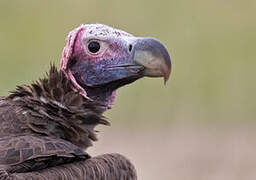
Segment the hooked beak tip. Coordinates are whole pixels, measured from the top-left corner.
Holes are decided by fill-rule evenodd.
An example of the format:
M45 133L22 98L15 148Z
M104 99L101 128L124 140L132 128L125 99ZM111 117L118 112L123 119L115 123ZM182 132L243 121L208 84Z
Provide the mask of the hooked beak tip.
M168 81L171 73L171 68L166 69L168 68L165 69L167 70L163 71L163 73L164 85L166 85L167 81Z
M163 77L165 86L167 82L171 73L171 59L169 54L167 50L163 44L157 40L153 38L141 38L139 39L138 39L135 45L134 52L134 61L139 64L141 65L145 68L143 74L144 76L153 77Z

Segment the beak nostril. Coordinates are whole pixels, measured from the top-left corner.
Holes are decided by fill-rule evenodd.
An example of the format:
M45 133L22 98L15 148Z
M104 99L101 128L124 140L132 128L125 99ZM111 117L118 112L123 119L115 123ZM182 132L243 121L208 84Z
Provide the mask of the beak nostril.
M128 50L130 51L128 52L131 52L133 47L132 44L129 44Z

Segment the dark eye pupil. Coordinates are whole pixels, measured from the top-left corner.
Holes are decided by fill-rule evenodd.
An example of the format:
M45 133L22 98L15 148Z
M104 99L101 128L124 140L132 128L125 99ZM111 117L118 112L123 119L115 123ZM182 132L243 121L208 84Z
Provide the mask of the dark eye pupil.
M97 53L100 49L100 44L98 43L99 42L93 41L89 43L88 46L88 50L92 53Z

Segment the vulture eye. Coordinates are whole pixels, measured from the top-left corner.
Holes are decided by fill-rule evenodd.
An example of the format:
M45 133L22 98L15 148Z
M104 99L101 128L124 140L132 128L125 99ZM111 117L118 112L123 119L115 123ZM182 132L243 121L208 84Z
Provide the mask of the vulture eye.
M100 49L100 43L96 41L93 41L89 42L88 46L88 50L92 53L94 54L98 52Z
M131 52L133 47L132 47L131 43L128 48L129 50L129 52Z

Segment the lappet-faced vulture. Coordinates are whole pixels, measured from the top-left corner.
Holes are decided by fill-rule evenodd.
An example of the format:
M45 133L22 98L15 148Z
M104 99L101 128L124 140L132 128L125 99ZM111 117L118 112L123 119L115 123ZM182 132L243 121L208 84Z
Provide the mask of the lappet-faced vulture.
M94 179L112 180L136 179L136 172L133 165L124 156L117 154L107 154L96 157L91 157L85 151L97 139L94 128L97 124L110 125L102 113L113 106L117 89L146 76L151 77L163 77L165 82L168 80L171 70L171 64L169 55L166 49L158 40L151 38L136 37L123 31L101 24L89 24L80 26L69 33L66 46L64 48L61 61L61 67L59 71L53 64L45 77L29 85L19 86L7 96L0 99L0 179L61 179L66 180L75 179L96 180Z

